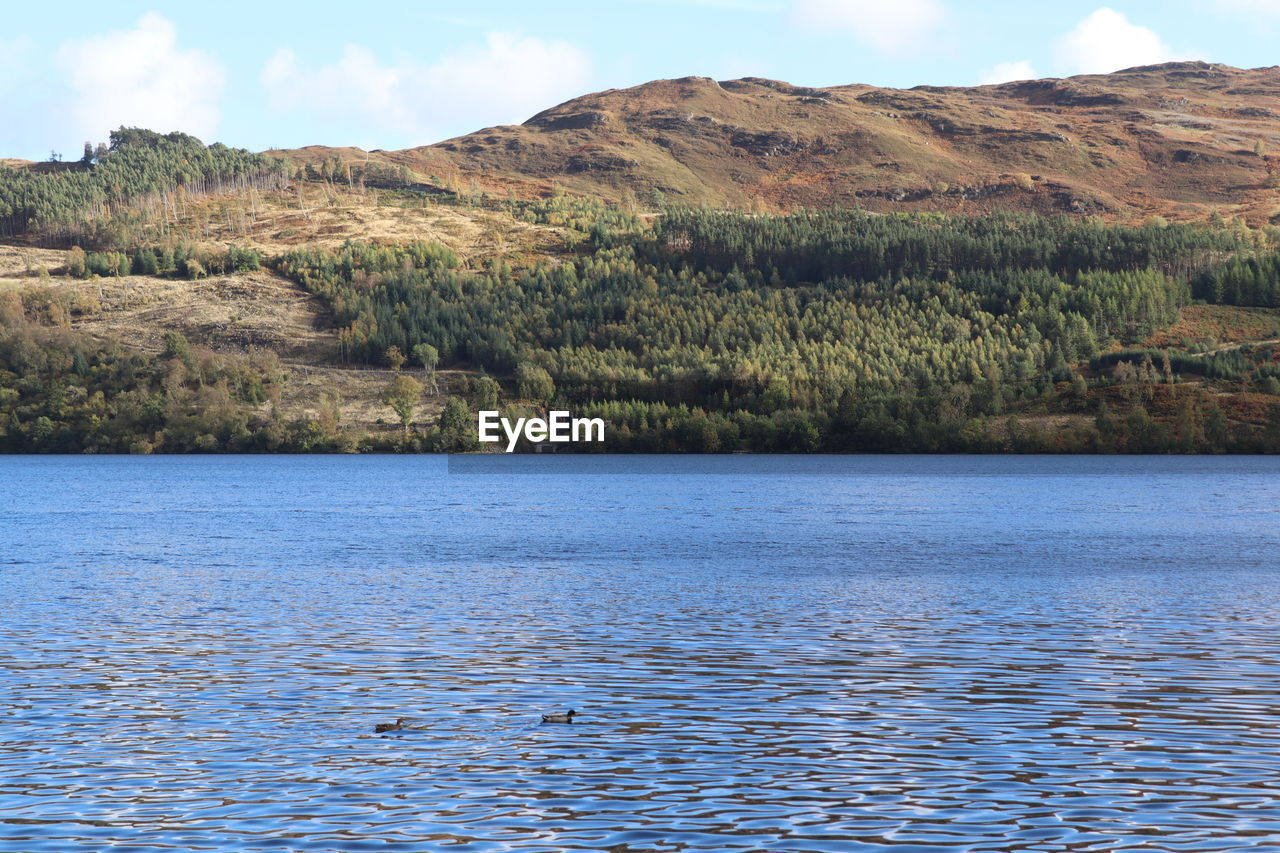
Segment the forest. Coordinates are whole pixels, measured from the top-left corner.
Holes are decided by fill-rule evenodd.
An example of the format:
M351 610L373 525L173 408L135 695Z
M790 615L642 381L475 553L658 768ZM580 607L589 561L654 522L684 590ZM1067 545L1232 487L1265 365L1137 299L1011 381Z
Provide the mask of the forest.
M601 205L543 202L517 204L519 216L547 219L567 207L589 238L569 256L514 269L497 259L482 269L463 269L449 250L426 242L406 245L348 244L336 250L302 249L275 259L275 269L325 299L337 327L342 361L372 364L427 344L443 364L469 366L499 378L508 400L571 406L611 422L610 450L909 451L1036 449L1095 451L1255 450L1274 447L1272 423L1230 432L1203 380L1232 379L1270 390L1277 371L1271 351L1200 356L1136 346L1173 322L1192 300L1267 307L1278 302L1274 250L1262 235L1187 225L1111 226L1089 220L1005 214L970 219L821 210L776 216L668 208L648 222ZM1095 414L1090 428L1047 436L994 433L990 425L1004 413L1053 404L1059 411ZM1147 385L1139 400L1122 385Z

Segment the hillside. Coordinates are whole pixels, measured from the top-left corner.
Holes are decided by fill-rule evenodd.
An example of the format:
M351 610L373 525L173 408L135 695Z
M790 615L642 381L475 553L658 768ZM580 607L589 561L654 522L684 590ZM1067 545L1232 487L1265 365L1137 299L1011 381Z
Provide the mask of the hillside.
M53 335L58 347L123 344L147 359L164 352L166 335L180 334L200 359L216 356L255 361L255 369L277 374L270 400L256 401L251 416L283 423L310 423L322 415L330 398L344 441L398 433L392 412L378 399L394 373L382 367L338 363L338 338L322 301L267 268L217 274L193 280L178 276L137 274L84 279L67 275L67 250L32 247L20 239L0 243L0 417L6 402L4 385L20 368L5 357L2 344L13 329ZM516 260L550 257L563 248L563 229L517 220L501 212L451 204L424 206L411 196L373 191L354 192L330 185L298 183L288 193L263 193L251 205L242 196L222 195L188 203L187 215L167 225L169 234L196 241L208 253L230 245L252 248L268 258L299 247L335 248L348 241L404 242L425 239L444 245L476 268L493 258ZM434 393L425 396L418 408L419 421L429 423L436 417L450 390L465 389L474 371L441 368Z
M489 128L430 146L395 152L313 148L288 153L302 162L333 156L403 165L423 177L527 195L546 192L554 184L572 192L618 199L631 192L645 201L656 189L673 202L782 208L856 206L875 211L906 210L977 213L1000 209L1095 214L1129 219L1156 214L1179 220L1203 219L1214 209L1261 224L1276 215L1280 194L1267 180L1280 166L1280 67L1245 70L1197 61L1128 69L1117 73L966 88L920 86L906 91L853 84L813 89L757 78L722 81L691 77L586 95L537 114L521 125Z
M559 406L606 420L610 451L825 451L1280 452L1280 222L1275 221L1277 120L1265 105L1277 73L1179 63L1098 77L965 89L800 89L768 81L668 80L577 99L513 126L402 152L317 147L257 154L184 135L121 127L94 156L74 163L0 164L0 451L114 452L475 450L475 411L502 407L519 417Z

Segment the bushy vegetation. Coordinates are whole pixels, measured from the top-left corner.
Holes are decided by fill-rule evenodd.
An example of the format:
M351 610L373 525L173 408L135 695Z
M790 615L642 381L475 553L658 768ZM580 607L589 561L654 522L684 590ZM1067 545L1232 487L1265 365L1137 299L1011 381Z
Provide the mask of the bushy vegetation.
M67 322L72 314L93 308L76 301L88 298L59 289L0 292L0 452L121 453L330 451L352 449L354 440L339 433L337 406L321 404L319 416L288 421L280 418L275 403L288 377L274 354L267 352L231 356L191 346L181 333L166 332L160 352L151 353L74 330Z
M263 260L260 251L232 246L224 251L182 243L171 246L148 247L124 251L84 251L76 246L67 253L66 274L76 278L87 278L95 275L104 277L121 276L132 274L153 276L170 275L195 280L209 276L260 269Z
M0 442L0 452L191 452L289 450L300 444L287 425L277 424L255 414L256 405L265 401L283 378L270 358L237 358L206 353L196 354L176 335L163 355L151 356L117 344L104 344L70 331L33 326L0 327Z

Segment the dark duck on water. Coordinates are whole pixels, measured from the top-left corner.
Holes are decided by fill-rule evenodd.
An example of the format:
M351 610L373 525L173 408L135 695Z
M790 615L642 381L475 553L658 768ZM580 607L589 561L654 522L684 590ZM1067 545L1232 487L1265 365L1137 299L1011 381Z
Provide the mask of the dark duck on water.
M540 717L543 723L563 723L570 724L573 722L573 718L577 712L573 708L564 713L558 713L544 714Z
M401 730L405 728L406 718L400 717L393 723L382 723L376 724L374 729L375 733L381 733Z

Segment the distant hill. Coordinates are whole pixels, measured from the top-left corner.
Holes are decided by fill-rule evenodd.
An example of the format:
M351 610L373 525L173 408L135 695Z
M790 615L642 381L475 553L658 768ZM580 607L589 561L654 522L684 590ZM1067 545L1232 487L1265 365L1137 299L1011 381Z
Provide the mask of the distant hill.
M521 125L489 128L433 145L397 152L364 152L316 147L290 152L303 161L328 156L367 157L408 167L418 174L524 194L545 193L554 184L572 192L618 198L631 191L645 202L656 189L672 201L778 208L831 206L972 213L1003 209L1093 214L1131 219L1155 213L1177 219L1202 219L1215 209L1259 223L1271 220L1280 202L1273 175L1280 167L1280 67L1247 70L1200 62L1178 62L1095 75L966 88L921 86L906 91L862 85L809 88L758 78L723 81L691 77L586 95L541 112Z

